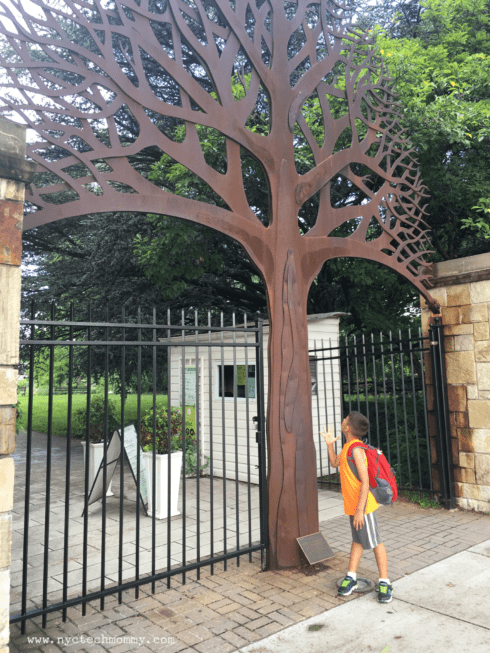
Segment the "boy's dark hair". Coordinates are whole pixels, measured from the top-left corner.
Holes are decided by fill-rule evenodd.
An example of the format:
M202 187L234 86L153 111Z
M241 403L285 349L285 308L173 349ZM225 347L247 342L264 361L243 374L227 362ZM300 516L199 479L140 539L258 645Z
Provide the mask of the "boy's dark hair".
M369 429L370 424L368 419L361 413L357 411L351 411L348 416L349 420L349 424L355 436L359 438L365 436Z

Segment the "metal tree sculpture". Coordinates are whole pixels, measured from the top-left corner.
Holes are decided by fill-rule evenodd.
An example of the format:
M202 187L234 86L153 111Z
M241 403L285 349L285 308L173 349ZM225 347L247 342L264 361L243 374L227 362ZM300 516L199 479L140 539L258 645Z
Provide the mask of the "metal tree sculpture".
M393 268L406 278L436 307L424 284L428 277L424 261L426 234L420 203L425 191L401 129L386 67L367 35L342 26L341 19L349 7L337 0L104 0L30 0L39 16L28 15L19 0L11 0L7 5L0 1L1 31L6 39L0 62L4 69L4 115L14 112L41 137L27 152L44 172L28 197L32 210L25 218L25 229L67 217L99 212L132 211L166 214L212 227L239 241L260 271L266 284L270 322L268 419L269 564L273 569L300 563L297 537L319 531L315 455L312 427L306 308L308 290L326 260L335 257L362 257ZM145 148L156 147L201 179L221 199L222 207L170 193L138 171L137 159ZM243 157L251 157L260 163L267 183L270 201L268 222L249 205L243 182ZM203 128L217 130L225 141L226 169L215 169L206 159L202 140ZM340 175L363 193L361 203L337 209L332 204L330 186ZM300 218L302 205L315 199L318 207L316 222L307 232ZM310 170L301 169L295 156L299 142L310 150ZM254 130L254 114L267 117L267 129ZM244 90L239 98L232 89L240 78ZM176 126L185 127L185 138L175 138Z

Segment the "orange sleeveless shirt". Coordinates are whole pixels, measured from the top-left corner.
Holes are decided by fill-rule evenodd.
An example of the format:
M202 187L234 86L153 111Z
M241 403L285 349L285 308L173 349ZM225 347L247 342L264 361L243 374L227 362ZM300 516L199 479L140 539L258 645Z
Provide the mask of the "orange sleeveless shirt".
M352 443L356 441L362 443L357 438L344 445L340 455L340 471L341 487L344 504L344 510L346 515L354 515L358 504L360 493L361 483L354 475L349 466L347 459L347 452ZM378 508L378 504L370 490L369 493L364 514L368 514L374 511ZM367 467L367 459L364 453L364 461Z

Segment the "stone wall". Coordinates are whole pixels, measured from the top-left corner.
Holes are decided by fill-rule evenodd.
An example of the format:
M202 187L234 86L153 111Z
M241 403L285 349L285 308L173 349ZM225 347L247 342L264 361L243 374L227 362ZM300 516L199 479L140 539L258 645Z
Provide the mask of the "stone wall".
M441 263L435 265L432 294L440 303L444 330L452 452L456 501L458 506L490 513L490 330L489 317L490 295L490 253ZM431 315L422 299L422 320L424 335L428 336L428 328ZM432 445L435 437L434 420L430 419ZM432 459L436 463L435 447L431 445ZM432 407L432 399L429 386L429 411ZM430 385L431 379L429 370L426 377Z
M32 178L34 164L25 160L26 141L25 128L0 118L0 653L8 652L9 634L9 596L12 528L10 512L13 506L14 472L14 463L11 455L15 448L15 440L17 389L17 367L19 360L19 324L21 277L22 229L24 193L25 183Z

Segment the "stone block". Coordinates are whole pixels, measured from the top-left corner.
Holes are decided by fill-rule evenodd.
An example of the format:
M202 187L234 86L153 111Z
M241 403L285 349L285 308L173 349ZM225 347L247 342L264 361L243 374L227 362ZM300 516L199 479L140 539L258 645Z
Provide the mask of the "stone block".
M459 457L459 463L460 467L475 469L475 457L474 453L460 452Z
M447 287L447 307L459 306L471 304L469 284L463 284Z
M485 362L486 361L490 362L490 341L486 340L477 340L475 343L475 361Z
M16 426L16 408L8 404L8 406L0 406L0 454L10 454L14 452L15 448L15 438L16 434L15 430Z
M0 200L6 200L15 201L23 203L25 198L25 186L24 182L13 180L0 178Z
M481 400L490 400L490 390L480 390L478 394L478 398Z
M1 317L0 326L0 365L17 365L19 361L19 323L21 288L21 268L7 265L0 265L0 313Z
M457 437L458 428L457 421L455 415L457 415L453 413L449 421L450 431L450 436L453 437Z
M421 315L421 328L422 334L423 336L427 336L429 331L429 327L431 320L431 314L429 310L422 310Z
M460 307L451 307L449 308L443 308L441 309L443 321L443 325L458 325L462 323Z
M466 412L467 408L466 386L462 385L448 385L448 399L449 411L454 412Z
M478 387L477 385L468 384L466 387L467 395L467 399L478 399Z
M477 304L485 302L490 302L490 279L481 281L470 283L470 290L471 304Z
M483 485L474 484L470 484L464 483L462 486L462 497L479 501L490 501L490 487Z
M476 481L479 485L490 486L490 454L477 453L479 454L474 454L475 459L475 463ZM490 499L490 494L488 498Z
M476 484L475 475L475 471L471 469L463 468L456 468L454 471L454 479L456 482L465 483Z
M445 336L444 339L444 350L446 353L455 351L455 337L453 336ZM457 336L460 337L462 336Z
M8 568L0 571L0 646L8 647L9 641L9 631L10 593L10 569Z
M463 497L463 492L464 484L461 482L456 481L454 484L454 488L455 496L458 497Z
M474 431L469 428L461 428L457 430L458 440L458 447L461 452L473 452L474 450L473 435Z
M428 415L428 426L429 436L433 437L437 437L438 433L436 419L435 413L433 412L429 412Z
M454 351L473 351L475 347L474 342L474 338L473 334L468 334L464 335L454 336Z
M468 427L469 425L468 416L467 412L455 412L457 413L453 413L455 422L458 429L459 428Z
M490 390L490 362L476 362L477 372L477 381L480 395L482 390Z
M18 267L21 263L22 245L23 202L16 202L8 200L0 200L0 264L14 265Z
M13 368L5 367L0 369L0 405L15 404L17 403L17 393L18 371Z
M469 499L457 498L456 503L461 509L476 511L476 512L488 514L490 511L490 502L475 501Z
M433 466L432 467L432 475L433 487L434 491L439 492L441 491L441 486L439 470Z
M443 332L445 336L457 335L468 334L473 334L473 324L459 324L457 325L448 325L443 327Z
M0 515L0 570L6 567L10 567L11 563L12 526L12 518L11 514Z
M490 324L487 322L474 323L474 336L475 340L490 340Z
M490 424L490 400L469 400L468 402L469 428L480 429L486 429Z
M480 453L485 453L490 454L490 430L484 429L474 429L472 432L472 444L473 448L472 451Z
M464 324L469 323L488 322L488 311L487 304L479 304L477 305L473 305L461 307L461 322Z
M464 351L462 352L450 352L446 354L447 382L451 384L475 383L477 379L474 352L468 351Z
M458 438L456 437L451 437L451 454L452 464L456 467L459 463L459 455Z
M0 513L9 512L13 507L14 474L14 460L10 457L3 458L0 458Z

